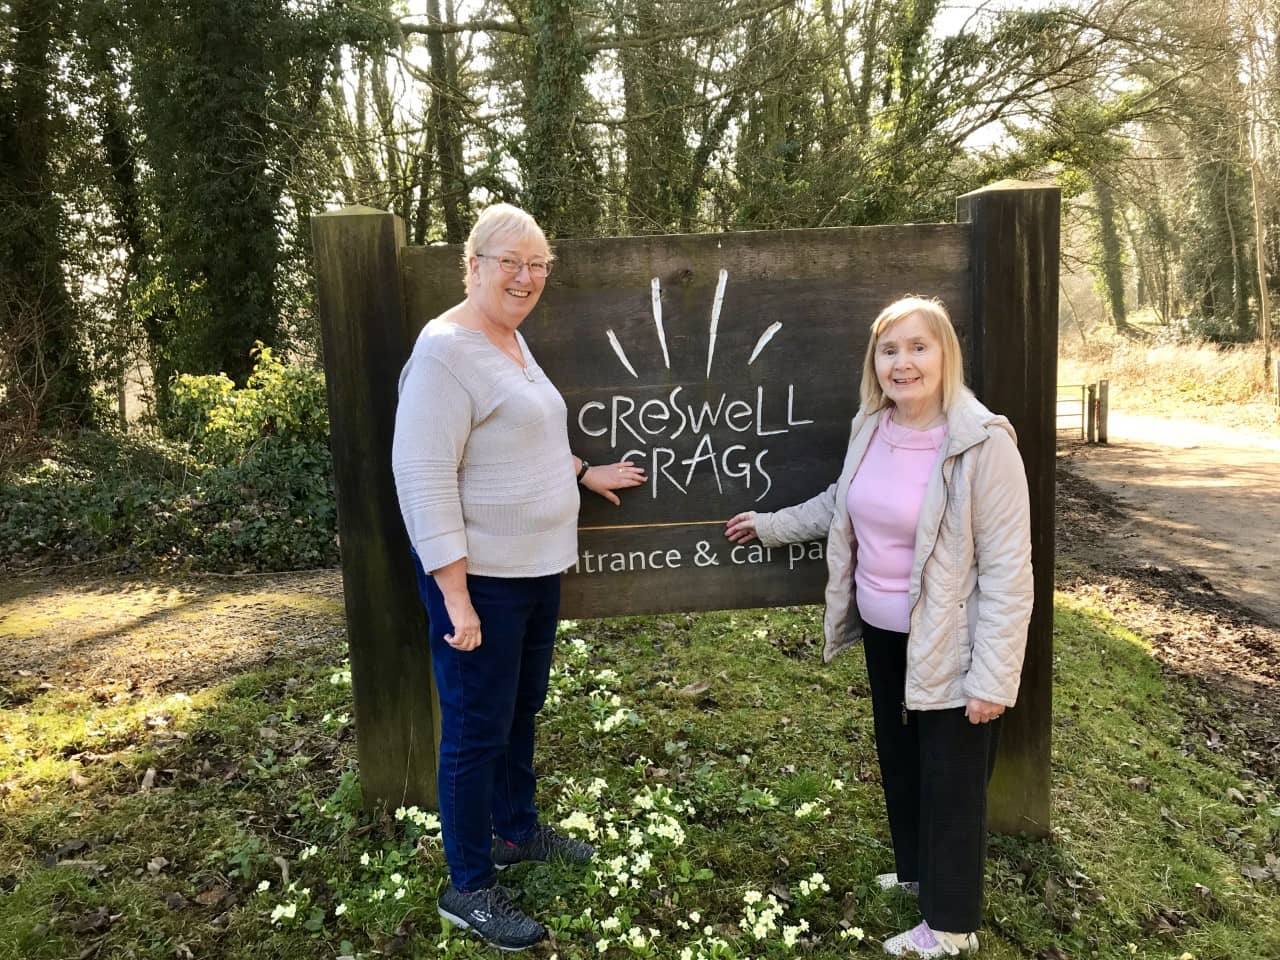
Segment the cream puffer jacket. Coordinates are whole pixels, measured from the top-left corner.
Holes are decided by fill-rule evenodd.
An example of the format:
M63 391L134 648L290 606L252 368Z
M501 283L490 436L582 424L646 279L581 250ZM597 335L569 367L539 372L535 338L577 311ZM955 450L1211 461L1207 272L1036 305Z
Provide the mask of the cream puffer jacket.
M914 711L962 707L971 697L1011 706L1016 702L1033 598L1028 487L1014 432L1007 419L989 412L967 389L948 410L946 450L926 489L919 517L909 593L911 607L904 706ZM764 546L815 540L825 535L828 570L824 624L826 662L862 638L854 587L856 544L846 502L848 489L873 436L877 416L860 411L852 421L850 442L839 479L821 494L801 504L755 517L755 530Z

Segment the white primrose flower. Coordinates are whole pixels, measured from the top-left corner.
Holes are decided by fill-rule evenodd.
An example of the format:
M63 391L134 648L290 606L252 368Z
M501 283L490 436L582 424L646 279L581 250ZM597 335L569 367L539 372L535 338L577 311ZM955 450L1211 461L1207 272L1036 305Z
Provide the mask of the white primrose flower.
M390 875L389 879L392 884L397 886L403 884L403 876L397 872Z
M610 940L603 938L596 942L596 948L599 953L603 953L606 952L610 945Z
M621 873L625 870L627 862L627 858L624 854L607 860L604 865L605 871L611 875L615 876Z
M680 956L680 960L693 960L693 949L687 946L682 949Z
M807 897L822 892L829 892L831 888L829 884L826 882L823 874L819 872L815 872L811 877L800 881L798 887L801 895Z
M621 920L615 916L610 916L601 921L601 929L607 932L611 932L620 929L621 925Z
M257 892L264 892L270 888L270 880L262 880L257 886Z
M273 924L277 923L282 919L286 919L293 920L296 916L297 905L294 901L289 903L278 905L273 909L271 916L271 921Z
M845 786L843 780L834 777L830 782L830 788L835 792L843 791Z
M695 910L689 913L689 918L692 923L696 924L701 921L701 916L699 912Z
M406 894L406 888L400 886L395 892L394 899L398 900L403 899Z
M363 852L360 858L361 865L366 866L370 865L371 861L370 854L367 852Z
M341 916L347 912L347 905L344 903L339 903L334 910L334 916Z
M762 894L756 890L747 890L743 895L743 902L749 905L761 902L762 898Z
M582 811L575 811L563 819L558 824L560 828L571 834L584 834L590 839L597 839L599 832L598 827L592 818Z
M830 810L820 801L806 801L796 808L794 814L797 819L820 819L829 816Z
M598 732L609 733L628 723L639 724L639 717L635 712L627 708L620 708L602 720L594 721L593 728Z
M660 813L650 813L645 831L654 837L670 841L676 846L684 845L685 837L685 832L680 823L668 814Z

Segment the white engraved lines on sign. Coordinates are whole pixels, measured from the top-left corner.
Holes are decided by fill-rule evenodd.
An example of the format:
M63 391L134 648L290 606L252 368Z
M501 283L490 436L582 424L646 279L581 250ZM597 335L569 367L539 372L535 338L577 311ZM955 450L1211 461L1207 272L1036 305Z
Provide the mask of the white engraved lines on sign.
M706 376L709 381L713 358L720 314L723 303L728 274L726 269L720 269L716 291L712 306L706 370Z
M665 367L669 370L671 366L662 319L661 291L659 278L655 277L651 279L651 295L653 316L663 356Z
M762 333L755 346L748 360L747 365L751 365L774 336L782 327L781 321L775 321Z
M607 338L614 352L625 368L633 377L638 379L638 375L626 355L613 330L609 329L606 333Z
M718 333L719 321L722 310L728 276L727 270L721 269L718 274L718 280L711 310L706 375L709 381ZM671 370L671 360L664 328L660 278L652 277L650 285L652 315L665 368ZM776 320L759 336L747 362L748 367L752 364L783 326L782 322ZM638 379L638 374L629 359L615 332L611 329L606 329L606 336L615 355L623 366L632 377Z

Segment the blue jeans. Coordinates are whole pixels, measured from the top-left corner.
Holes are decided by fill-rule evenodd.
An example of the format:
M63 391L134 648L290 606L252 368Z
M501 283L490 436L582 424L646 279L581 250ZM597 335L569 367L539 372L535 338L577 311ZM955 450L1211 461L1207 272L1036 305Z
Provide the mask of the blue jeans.
M432 661L441 709L441 735L438 776L438 792L445 853L453 885L464 892L487 888L496 881L490 846L493 834L517 844L527 838L537 826L535 799L536 777L533 764L535 718L545 702L559 609L560 575L531 578L501 578L467 575L469 597L481 623L482 645L467 653L453 649L442 638L453 631L439 588L414 555L419 591L428 613Z

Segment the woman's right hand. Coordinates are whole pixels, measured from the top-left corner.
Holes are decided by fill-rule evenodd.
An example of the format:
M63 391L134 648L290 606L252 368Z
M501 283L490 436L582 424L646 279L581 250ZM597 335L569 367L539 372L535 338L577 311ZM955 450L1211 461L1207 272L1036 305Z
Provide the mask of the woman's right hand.
M727 521L725 535L730 541L740 544L749 542L756 538L755 520L756 516L756 511L748 511L737 514Z
M466 558L461 558L433 571L432 575L442 595L448 617L453 627L453 632L444 634L444 641L455 649L465 652L473 650L481 645L481 630L479 618L471 602L467 585Z
M446 611L453 626L453 632L444 634L444 641L455 649L465 652L473 650L481 645L482 638L480 622L470 600L469 594L465 590L458 594L444 596Z

